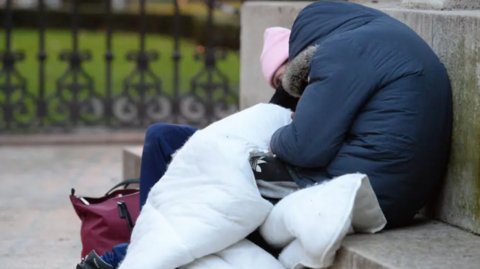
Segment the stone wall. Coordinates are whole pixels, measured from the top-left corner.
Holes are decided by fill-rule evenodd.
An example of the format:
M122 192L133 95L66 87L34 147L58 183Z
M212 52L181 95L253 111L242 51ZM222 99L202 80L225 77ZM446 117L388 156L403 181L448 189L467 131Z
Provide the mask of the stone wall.
M447 68L452 81L454 100L454 129L451 161L443 189L435 205L430 206L427 212L433 217L480 234L480 11L471 11L461 10L453 11L419 10L408 9L394 5L376 5L371 6L378 8L408 25L420 35L435 51ZM259 62L263 39L263 32L266 27L279 26L290 27L299 11L309 3L273 2L256 2L246 4L242 7L241 30L241 74L240 101L241 109L263 101L268 101L273 92L263 79ZM478 1L437 1L431 0L430 2L473 3ZM423 0L424 4L430 0Z
M291 28L291 27L296 16L302 8L308 4L307 2L303 3L293 2L248 2L242 6L241 15L241 22L240 67L240 106L242 109L263 101L268 101L273 93L273 91L263 77L260 62L260 58L263 42L263 34L265 29L269 27L276 26Z
M452 10L454 9L463 10L477 9L480 8L480 1L476 0L404 0L403 2L405 7L414 8L429 9Z

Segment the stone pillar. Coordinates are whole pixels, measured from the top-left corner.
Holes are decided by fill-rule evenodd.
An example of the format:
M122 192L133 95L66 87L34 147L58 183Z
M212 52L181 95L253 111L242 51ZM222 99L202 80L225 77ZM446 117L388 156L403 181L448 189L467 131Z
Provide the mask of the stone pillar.
M290 28L300 10L308 4L307 2L247 2L242 6L241 15L241 41L240 62L241 66L240 83L240 108L244 109L260 102L268 102L274 92L264 79L260 63L260 56L262 51L264 30L269 27L278 26Z
M48 8L57 9L61 7L62 5L62 1L60 0L46 0L45 3L45 4Z
M14 1L15 6L21 8L32 8L36 6L36 1L34 0L16 0L18 1Z
M126 9L127 7L127 0L113 0L112 3L112 9L116 11L122 11Z

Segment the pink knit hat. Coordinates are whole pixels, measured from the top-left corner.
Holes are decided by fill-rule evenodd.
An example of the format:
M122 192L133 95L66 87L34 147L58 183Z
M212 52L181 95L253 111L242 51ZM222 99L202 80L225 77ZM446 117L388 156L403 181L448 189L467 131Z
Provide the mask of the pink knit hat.
M262 54L260 59L264 76L267 82L273 89L272 79L275 73L282 64L288 59L289 45L290 30L286 28L280 27L272 27L266 29L264 33L264 42Z

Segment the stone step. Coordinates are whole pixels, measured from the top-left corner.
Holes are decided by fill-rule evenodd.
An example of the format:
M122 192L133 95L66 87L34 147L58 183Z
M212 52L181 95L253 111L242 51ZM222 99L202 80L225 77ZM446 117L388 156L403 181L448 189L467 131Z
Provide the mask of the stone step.
M386 231L373 235L354 235L346 237L336 258L335 265L330 269L448 269L467 269L480 268L480 237L447 224L419 217L414 225L399 229Z
M123 162L122 160L123 166L123 180L128 179L139 178L140 175L141 159L143 148L142 146L134 146L130 147L127 147L123 149L122 155Z
M353 235L346 238L337 254L335 264L329 269L445 269L449 268L456 269L469 269L480 268L480 237L452 226L440 222L419 217L414 225L405 228L387 231L372 235ZM142 147L128 147L123 150L123 178L134 178L139 177L142 152Z

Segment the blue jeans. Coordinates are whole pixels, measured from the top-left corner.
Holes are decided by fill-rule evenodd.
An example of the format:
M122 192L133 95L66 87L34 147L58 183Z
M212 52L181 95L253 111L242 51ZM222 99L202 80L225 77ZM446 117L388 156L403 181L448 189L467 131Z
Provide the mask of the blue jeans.
M140 183L140 204L141 208L145 204L149 191L164 174L171 159L172 154L182 147L185 143L198 129L187 125L176 125L170 124L158 123L149 127L146 133L144 144L141 164ZM108 252L101 256L104 261L114 267L114 269L118 267L120 262L123 261L127 251L128 243L116 245L112 250L112 252Z
M146 133L143 150L140 177L140 206L142 207L145 203L151 189L163 176L166 171L167 167L171 160L171 156L186 143L186 142L197 130L196 128L186 125L176 125L170 124L158 123L149 127Z

